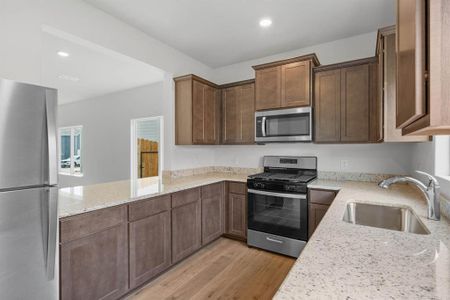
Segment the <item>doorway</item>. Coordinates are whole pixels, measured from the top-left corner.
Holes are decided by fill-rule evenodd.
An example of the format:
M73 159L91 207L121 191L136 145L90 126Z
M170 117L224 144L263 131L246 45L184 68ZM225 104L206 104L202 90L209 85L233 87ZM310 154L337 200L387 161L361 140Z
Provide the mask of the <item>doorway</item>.
M134 179L144 178L161 176L162 167L163 145L163 119L162 115L157 117L152 117L136 119L131 120L131 178Z

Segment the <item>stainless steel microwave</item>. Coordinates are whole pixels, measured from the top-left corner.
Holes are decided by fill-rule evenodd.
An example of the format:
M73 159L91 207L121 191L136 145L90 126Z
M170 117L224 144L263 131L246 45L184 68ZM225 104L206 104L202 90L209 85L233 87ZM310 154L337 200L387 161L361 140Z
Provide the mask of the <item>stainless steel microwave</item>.
M283 109L279 110L259 111L255 113L255 140L257 143L278 142L307 142L312 141L312 111L311 107L300 107L302 108Z

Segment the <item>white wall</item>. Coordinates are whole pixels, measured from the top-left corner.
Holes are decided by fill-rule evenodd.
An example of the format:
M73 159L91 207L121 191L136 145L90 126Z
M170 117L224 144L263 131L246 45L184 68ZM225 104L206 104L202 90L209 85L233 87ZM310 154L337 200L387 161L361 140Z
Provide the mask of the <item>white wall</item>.
M164 115L164 169L190 168L202 166L209 166L214 164L214 156L211 147L190 147L174 146L173 138L174 132L170 101L164 101L166 81L81 101L58 106L58 127L83 125L83 177L76 177L64 175L60 176L60 187L92 184L111 181L122 180L130 178L130 123L131 119Z
M60 175L60 183L61 187L97 183L130 178L130 119L162 115L161 101L163 94L163 82L158 83L82 101L67 104L58 106L58 127L78 125L83 125L82 150L83 158L83 177Z
M408 166L410 161L410 145L404 144L376 144L344 145L300 144L271 144L259 146L221 146L215 153L215 158L216 164L225 166L232 165L230 166L253 167L262 166L262 156L267 155L271 155L318 156L318 169L321 171L332 171L355 172L389 174L408 174L409 170ZM341 160L347 160L349 165L345 168L341 168Z
M376 39L377 32L373 32L351 37L317 45L299 49L270 56L247 61L219 68L214 69L211 75L212 80L219 84L254 78L255 76L252 66L278 60L285 59L312 53L316 53L321 64L324 65L373 56L375 55Z
M440 183L442 194L448 199L450 199L450 153L448 145L449 145L449 137L434 137L432 142L414 144L412 151L410 167L410 174L427 184L428 180L425 176L415 173L416 170L423 171L430 174L438 176L438 180Z

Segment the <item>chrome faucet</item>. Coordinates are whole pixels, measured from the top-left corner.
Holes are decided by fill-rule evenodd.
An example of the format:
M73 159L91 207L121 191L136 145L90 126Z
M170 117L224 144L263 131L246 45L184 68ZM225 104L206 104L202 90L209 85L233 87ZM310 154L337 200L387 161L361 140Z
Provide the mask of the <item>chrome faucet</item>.
M417 186L423 193L426 199L428 206L428 218L432 220L440 220L440 189L439 182L432 175L419 171L415 171L420 174L428 177L429 181L428 186L427 186L420 181L414 178L406 176L396 176L386 179L382 181L378 184L381 188L387 189L392 184L400 182L406 182L411 183Z

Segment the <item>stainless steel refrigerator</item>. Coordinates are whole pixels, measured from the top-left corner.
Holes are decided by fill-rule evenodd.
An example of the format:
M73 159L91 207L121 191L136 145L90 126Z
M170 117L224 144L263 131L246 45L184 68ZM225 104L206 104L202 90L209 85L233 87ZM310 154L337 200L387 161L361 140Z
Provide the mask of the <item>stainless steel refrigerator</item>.
M58 254L57 179L57 152L56 121L57 91L53 89L1 79L0 80L0 299L43 299L50 300L59 298Z

